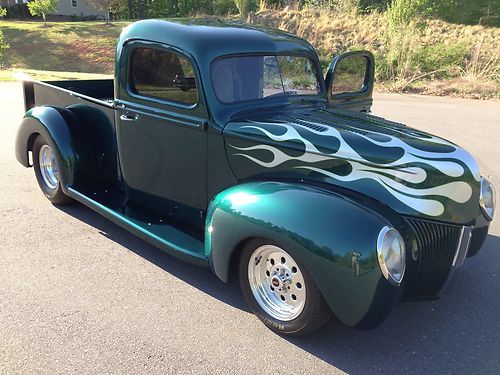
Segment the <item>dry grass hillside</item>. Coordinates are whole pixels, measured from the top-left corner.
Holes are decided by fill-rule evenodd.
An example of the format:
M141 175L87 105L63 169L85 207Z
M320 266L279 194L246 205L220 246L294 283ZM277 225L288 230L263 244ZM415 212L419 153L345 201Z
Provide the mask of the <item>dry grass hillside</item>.
M426 26L415 30L402 30L403 37L393 41L387 39L387 19L385 14L375 13L368 14L338 13L313 9L305 9L298 11L261 11L241 21L282 29L305 38L315 46L325 69L333 55L349 50L367 49L375 53L377 64L377 91L414 92L438 95L452 95L481 98L500 98L500 28L452 24L436 20L426 21ZM0 80L11 80L13 71L26 71L37 79L57 78L83 76L73 73L96 74L112 74L115 41L127 21L105 24L101 22L52 22L45 28L41 22L1 20L0 26L10 46L3 61L5 67L0 70ZM241 20L236 16L229 16L233 20Z
M311 9L312 10L262 11L249 17L249 22L279 29L301 36L313 44L320 54L325 66L332 56L341 52L358 49L368 49L376 55L378 62L378 87L383 90L392 91L409 91L441 95L456 95L474 97L500 97L500 28L452 24L437 20L428 20L420 32L412 37L413 60L409 74L405 77L389 77L382 74L384 70L384 61L388 52L386 34L387 22L384 14L374 13L364 15L352 13L340 13Z

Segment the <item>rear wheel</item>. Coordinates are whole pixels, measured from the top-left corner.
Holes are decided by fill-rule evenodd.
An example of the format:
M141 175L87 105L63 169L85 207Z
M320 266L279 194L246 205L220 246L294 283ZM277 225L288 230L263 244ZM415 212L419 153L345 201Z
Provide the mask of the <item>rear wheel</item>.
M71 203L73 200L64 194L61 188L60 177L60 167L56 153L43 137L40 134L35 140L33 146L33 164L37 181L43 193L52 203L61 205Z
M305 335L320 327L330 319L331 312L310 274L301 263L278 245L270 241L258 239L250 241L243 250L240 259L239 274L242 291L249 306L264 324L276 332L289 335Z

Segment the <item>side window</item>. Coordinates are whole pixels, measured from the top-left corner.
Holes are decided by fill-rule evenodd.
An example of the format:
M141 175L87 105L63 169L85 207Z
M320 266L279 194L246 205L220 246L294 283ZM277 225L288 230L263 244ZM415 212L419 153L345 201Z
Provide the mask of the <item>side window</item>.
M186 58L170 52L151 48L137 48L132 52L131 67L131 87L134 92L141 95L162 99L190 105L196 104L198 99L197 87L194 72L190 63Z

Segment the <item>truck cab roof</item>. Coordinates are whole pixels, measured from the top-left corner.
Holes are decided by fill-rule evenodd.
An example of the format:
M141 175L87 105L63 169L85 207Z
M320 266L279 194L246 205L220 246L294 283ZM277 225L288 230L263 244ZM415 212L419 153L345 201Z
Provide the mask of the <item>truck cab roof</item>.
M186 19L164 20L152 19L135 22L124 28L117 43L116 56L117 67L123 67L126 62L122 56L126 55L127 46L136 42L156 44L161 44L177 50L182 54L189 57L192 63L196 64L199 72L199 86L200 94L206 98L206 107L216 124L222 128L232 116L244 110L260 107L261 103L249 102L230 104L226 104L217 99L211 77L211 68L214 61L223 56L268 55L291 55L307 57L313 64L322 94L315 96L326 101L324 93L324 82L318 57L314 48L310 43L303 39L283 31L258 27L213 19ZM283 96L269 101L279 104L288 104L291 100ZM120 81L119 73L122 69L115 69L115 84Z
M317 58L315 50L310 43L303 39L288 33L278 30L260 28L255 26L239 24L231 22L209 19L189 19L161 20L155 19L135 22L125 28L121 34L118 44L118 51L128 40L140 39L163 43L180 49L192 55L200 64L209 63L216 57L224 55L249 53L296 54L302 54Z

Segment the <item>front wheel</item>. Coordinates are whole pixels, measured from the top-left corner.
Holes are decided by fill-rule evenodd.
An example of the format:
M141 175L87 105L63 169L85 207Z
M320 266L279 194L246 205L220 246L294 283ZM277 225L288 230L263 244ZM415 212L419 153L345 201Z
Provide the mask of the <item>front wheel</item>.
M61 205L71 203L71 199L63 193L60 181L60 167L55 152L43 137L40 134L35 140L33 147L33 164L37 181L43 193L52 203Z
M331 316L331 312L310 274L301 263L276 244L270 241L254 239L250 241L243 250L240 258L239 275L241 288L245 299L251 309L264 324L278 333L290 335L306 335L326 323Z

